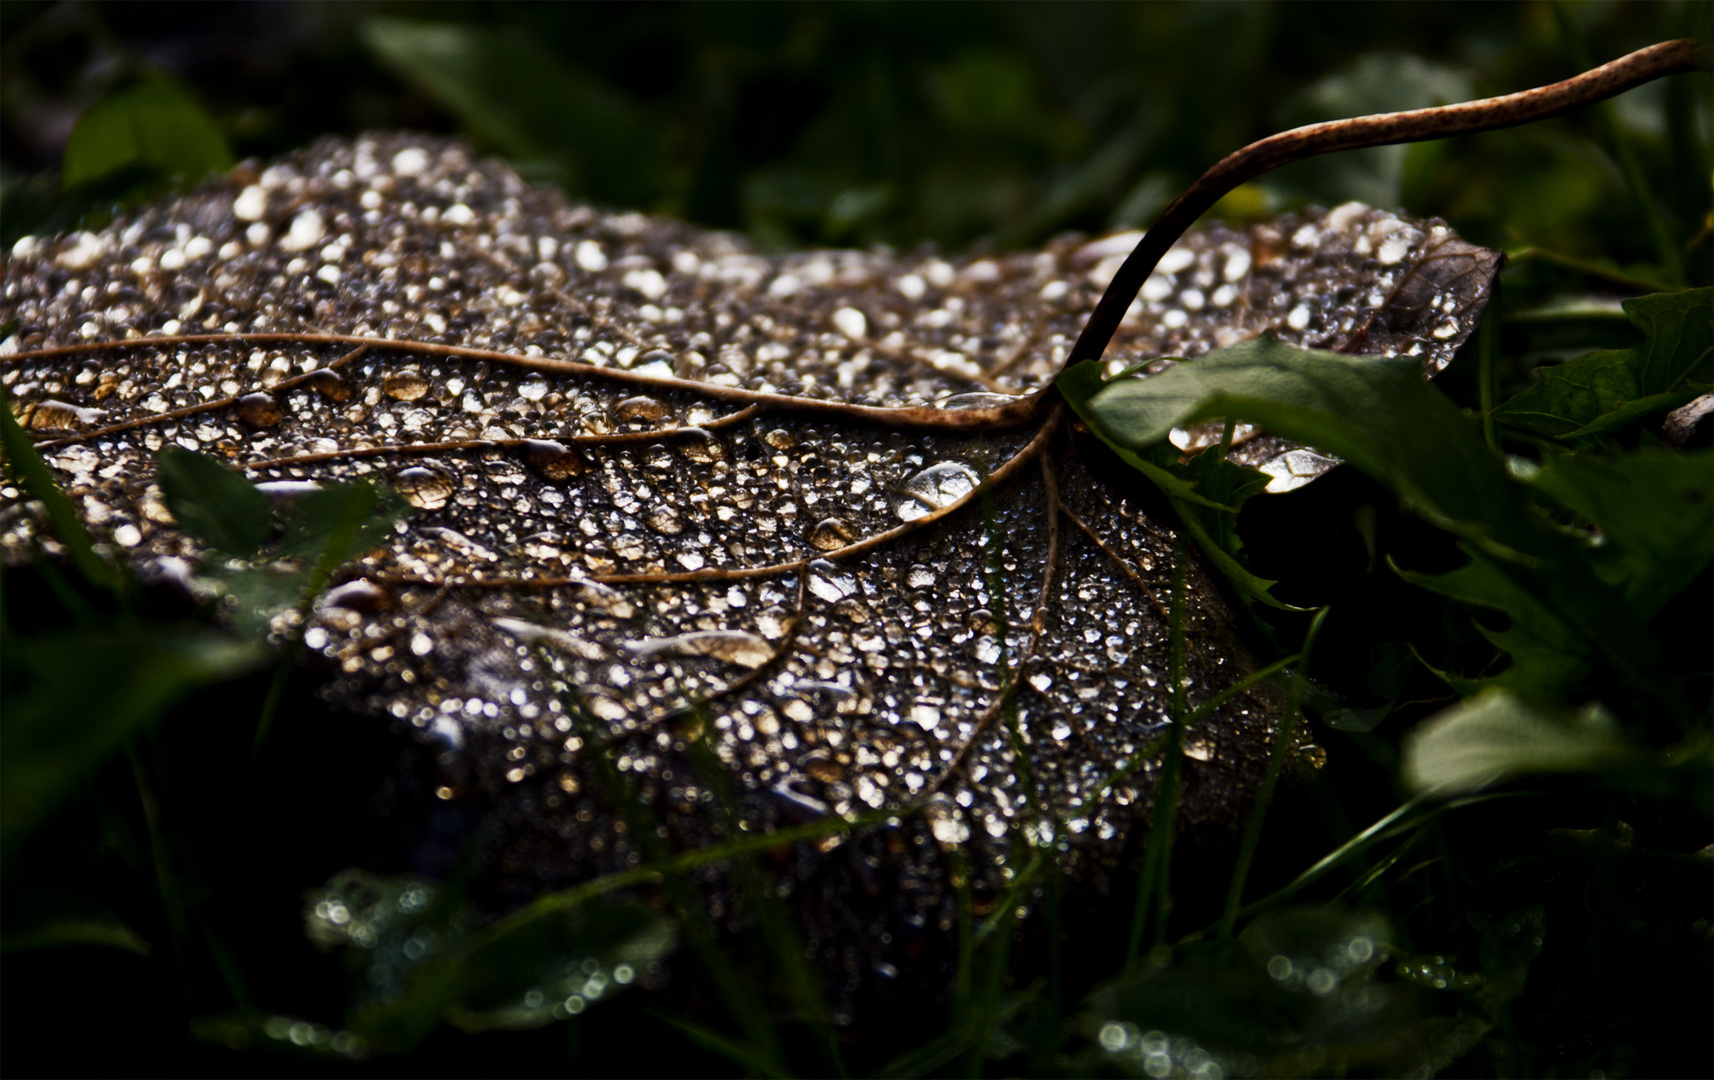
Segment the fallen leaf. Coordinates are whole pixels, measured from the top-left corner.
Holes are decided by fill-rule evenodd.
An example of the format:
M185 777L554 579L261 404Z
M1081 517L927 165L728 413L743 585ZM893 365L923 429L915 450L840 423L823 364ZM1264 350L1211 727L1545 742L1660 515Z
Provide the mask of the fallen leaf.
M667 220L576 206L447 140L392 135L328 142L127 215L100 232L19 241L8 264L1 317L21 320L0 371L23 416L60 401L37 444L99 541L125 550L144 574L206 552L166 514L154 474L156 454L173 445L218 457L269 488L384 478L416 508L388 541L343 569L365 603L322 602L305 634L329 704L385 720L452 755L441 797L491 799L498 837L487 862L509 904L643 859L590 764L594 743L610 748L620 777L660 824L663 850L699 849L733 838L688 745L703 738L738 780L742 833L827 821L827 835L775 863L817 950L834 949L845 990L909 960L914 941L954 919L950 848L963 848L978 906L992 904L1017 868L1018 842L1065 842L1065 872L1095 884L1150 812L1158 764L1144 753L1168 726L1172 531L1145 511L1151 497L1057 406L1049 385L1131 238L1059 242L1040 252L967 258L831 250L763 257L736 238ZM1418 358L1436 372L1474 327L1498 258L1426 223L1351 204L1236 231L1215 225L1181 241L1148 282L1105 360L1106 374L1271 333L1298 346ZM1260 687L1233 697L1188 734L1181 811L1189 830L1226 834L1241 822L1265 768L1279 704ZM1214 581L1192 560L1185 617L1189 709L1253 670ZM0 491L6 562L35 558L41 519L13 486ZM1247 431L1232 456L1266 468L1293 448ZM845 831L846 820L897 811L884 826ZM714 889L712 914L728 917L733 899Z

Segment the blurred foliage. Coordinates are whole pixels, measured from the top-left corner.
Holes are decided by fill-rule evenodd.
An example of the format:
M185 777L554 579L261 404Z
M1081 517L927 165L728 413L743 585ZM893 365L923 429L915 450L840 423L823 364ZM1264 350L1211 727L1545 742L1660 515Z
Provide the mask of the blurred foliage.
M1328 611L1297 689L1329 766L1275 809L1220 921L1226 860L1181 843L1138 891L1157 919L1132 957L1105 921L1062 915L1055 874L1034 862L1016 887L1043 887L1042 913L1018 927L1010 900L982 920L966 909L952 1002L838 1038L752 849L695 853L729 861L765 917L752 935L716 942L670 868L539 900L510 918L482 925L453 851L439 885L409 877L356 824L430 802L384 732L341 722L260 664L264 642L287 643L330 572L402 509L371 487L276 501L205 457L163 455L162 494L180 524L217 553L188 571L189 595L144 591L94 549L3 408L7 468L48 510L47 558L3 577L5 938L9 978L34 992L7 1012L8 1056L45 1072L337 1068L386 1051L417 1071L543 1070L746 1072L1012 1073L1147 1075L1631 1075L1709 1072L1710 932L1711 508L1708 422L1666 443L1665 412L1707 391L1712 277L1709 78L1691 75L1637 89L1605 107L1524 129L1298 163L1233 193L1216 211L1239 220L1354 198L1448 220L1466 237L1513 255L1482 338L1430 388L1399 367L1254 347L1114 391L1073 370L1061 386L1121 456L1161 485L1201 545L1277 641L1303 641L1313 607ZM11 2L0 7L0 238L64 228L196 179L237 156L270 156L326 135L388 126L456 132L577 197L682 216L784 249L813 244L1031 247L1062 231L1142 226L1203 168L1248 141L1300 123L1540 86L1655 40L1711 34L1707 3L1331 4L115 4ZM1174 420L1132 386L1210 416L1254 418L1345 454L1354 464L1289 497L1255 497L1255 477L1209 453L1183 464L1157 441ZM612 988L651 980L679 935L673 1004ZM603 897L647 880L642 903Z

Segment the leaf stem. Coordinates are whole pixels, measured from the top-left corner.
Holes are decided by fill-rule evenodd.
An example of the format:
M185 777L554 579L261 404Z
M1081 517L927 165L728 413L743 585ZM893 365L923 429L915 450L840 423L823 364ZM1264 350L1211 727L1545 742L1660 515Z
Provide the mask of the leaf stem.
M1232 153L1208 170L1162 213L1115 275L1070 353L1066 366L1101 357L1132 301L1167 250L1224 195L1248 181L1285 164L1328 153L1361 148L1438 139L1522 125L1564 114L1665 76L1714 67L1710 44L1694 39L1681 39L1646 47L1564 81L1503 96L1451 105L1346 119L1300 127L1265 138Z

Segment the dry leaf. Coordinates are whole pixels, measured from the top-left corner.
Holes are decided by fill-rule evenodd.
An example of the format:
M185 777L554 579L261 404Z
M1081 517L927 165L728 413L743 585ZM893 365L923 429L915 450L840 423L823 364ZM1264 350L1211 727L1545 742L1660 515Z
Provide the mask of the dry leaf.
M305 631L329 705L383 719L445 753L444 798L489 804L501 825L489 862L506 902L639 863L640 857L588 767L592 736L609 741L620 773L663 825L666 848L704 847L728 835L685 742L700 735L738 778L744 831L900 809L895 823L796 847L777 866L815 945L850 987L896 968L953 917L948 849L963 848L981 911L1016 871L1018 836L1046 844L1059 829L1067 872L1094 883L1149 816L1156 763L1114 773L1167 729L1171 532L1143 512L1139 487L1035 391L1047 386L1129 240L1117 238L989 259L851 252L758 256L740 239L657 218L578 207L451 142L403 135L330 142L122 217L100 232L19 241L7 264L0 318L21 320L0 369L21 414L94 533L151 574L177 573L201 552L171 524L152 479L154 454L171 443L220 457L287 500L301 485L383 476L418 509L389 544L348 567ZM1497 261L1445 228L1352 205L1237 231L1216 227L1188 237L1165 258L1108 354L1111 371L1272 331L1295 344L1421 357L1437 371L1474 327ZM1184 814L1191 829L1226 829L1241 820L1264 768L1278 713L1273 697L1253 691L1231 700L1188 736ZM1194 562L1189 568L1188 693L1193 707L1252 670L1218 590ZM0 538L9 565L34 557L41 524L10 485L0 491ZM1260 437L1236 452L1291 485L1326 465ZM1002 690L1010 684L1026 769L1015 754ZM732 898L710 889L717 916Z

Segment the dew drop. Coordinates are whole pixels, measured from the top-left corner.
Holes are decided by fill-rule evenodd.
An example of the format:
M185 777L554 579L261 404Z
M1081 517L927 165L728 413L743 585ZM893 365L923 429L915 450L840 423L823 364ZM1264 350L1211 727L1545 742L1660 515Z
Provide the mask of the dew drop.
M849 545L853 540L854 534L850 525L842 519L835 517L829 517L818 522L811 531L808 540L810 545L820 551L833 551Z
M687 429L678 443L681 454L689 461L701 464L706 464L721 460L724 456L724 447L711 433L697 429Z
M681 534L684 530L683 523L676 509L669 506L654 508L646 517L646 522L651 529L664 535L673 536Z
M275 395L263 392L258 392L245 395L236 400L235 409L238 417L245 423L257 428L271 427L279 423L284 417L284 410Z
M835 763L824 758L813 758L805 763L806 770L811 777L823 783L836 783L842 781L844 777L843 770Z
M645 396L634 396L621 401L612 408L615 421L622 425L635 429L644 429L658 422L667 416L669 412L668 406L657 399Z
M937 408L950 411L996 408L1014 404L1019 400L1018 396L988 392L972 392L953 395L933 402Z
M105 414L105 410L81 407L51 399L38 402L28 413L24 425L33 430L76 430L95 421Z
M793 433L784 429L775 429L766 433L763 437L763 441L770 447L776 450L785 451L792 449L797 445L797 438Z
M1313 770L1318 770L1325 766L1327 759L1326 751L1320 746L1311 744L1303 747L1299 754L1305 766Z
M408 367L388 374L383 378L383 392L392 399L406 402L418 400L425 396L430 390L430 383L418 369Z
M666 638L652 638L625 643L625 648L643 657L661 654L708 657L746 668L757 668L773 659L774 649L760 636L743 631L727 630L694 631Z
M305 378L303 384L330 401L340 404L349 400L353 394L352 387L344 377L336 371L324 368L309 373Z
M540 401L546 396L549 387L546 379L538 373L532 373L521 382L518 389L519 396L528 401Z
M855 578L840 571L837 565L827 560L818 560L810 564L809 590L818 597L829 602L837 602L854 594L858 588Z
M950 506L971 493L978 487L980 480L974 470L959 462L943 462L924 469L905 481L900 490L901 497L895 503L895 512L902 521L913 521Z
M402 470L393 476L393 483L398 492L412 505L422 509L437 509L448 503L456 488L454 480L444 472L432 467L415 466Z
M559 481L582 474L586 467L582 454L576 449L554 440L525 440L522 444L523 457L527 465L540 476L551 481Z

